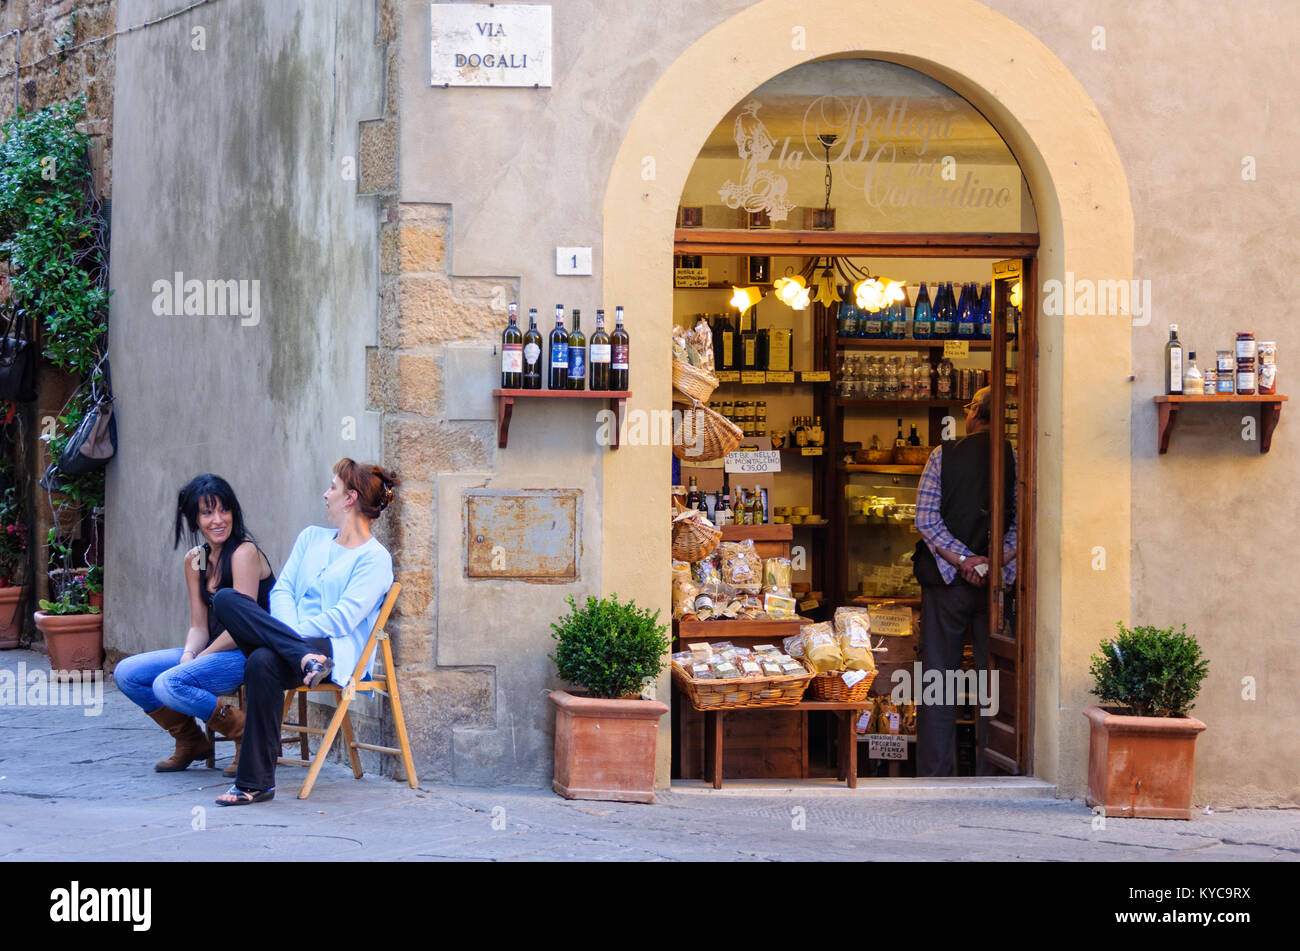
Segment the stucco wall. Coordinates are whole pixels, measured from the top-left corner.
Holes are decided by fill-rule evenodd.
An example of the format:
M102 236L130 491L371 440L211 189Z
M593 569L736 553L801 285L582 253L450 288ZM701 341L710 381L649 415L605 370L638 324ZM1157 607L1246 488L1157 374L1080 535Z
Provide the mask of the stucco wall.
M368 3L263 4L254 0L225 0L118 39L110 350L113 362L121 451L108 471L105 643L111 649L129 652L181 644L188 620L180 553L170 550L177 489L194 474L210 471L226 476L240 497L249 526L278 570L302 526L324 523L320 493L328 486L330 465L342 455L372 458L380 451L378 415L367 411L366 348L377 343L378 224L374 198L357 196L358 182L344 160L358 156L358 123L383 111L383 69L374 6ZM174 280L175 271L195 279L259 280L260 318L256 324L237 316L159 316L153 309L155 281ZM172 9L167 0L121 0L118 22L137 24ZM193 48L201 28L203 50Z

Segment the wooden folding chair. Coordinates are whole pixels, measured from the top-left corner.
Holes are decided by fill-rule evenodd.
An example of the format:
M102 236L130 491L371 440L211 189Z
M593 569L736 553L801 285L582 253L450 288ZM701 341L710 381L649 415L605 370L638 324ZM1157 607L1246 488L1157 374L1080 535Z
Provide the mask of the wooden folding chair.
M401 706L390 638L383 629L401 589L400 583L394 583L390 588L352 676L344 688L326 679L314 688L301 686L286 692L282 717L282 731L301 733L304 744L307 734L322 735L322 740L314 758L308 761L304 750L304 759L279 758L279 764L309 767L309 772L298 793L299 800L308 797L334 740L341 729L346 743L354 775L358 779L364 775L357 749L374 751L401 757L409 784L414 789L418 784ZM391 701L399 749L356 742L347 710L358 691L380 691L386 693ZM305 707L305 694L314 690L335 693L337 705L328 727L323 729L306 726ZM361 679L377 646L383 644L383 676L368 680ZM300 697L300 724L286 722L295 694Z

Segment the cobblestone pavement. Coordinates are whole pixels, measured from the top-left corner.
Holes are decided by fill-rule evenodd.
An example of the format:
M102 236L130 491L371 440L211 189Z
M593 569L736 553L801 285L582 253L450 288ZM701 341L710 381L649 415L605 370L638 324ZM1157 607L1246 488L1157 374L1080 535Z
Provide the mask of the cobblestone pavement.
M1189 822L1108 819L1100 829L1084 802L1049 798L902 800L794 793L720 796L665 790L653 806L564 800L547 789L513 787L479 788L426 784L417 789L374 775L356 781L344 764L327 764L309 801L294 798L304 770L281 766L279 798L250 808L219 809L212 800L230 783L199 764L180 774L154 774L151 764L170 751L170 740L108 681L104 686L102 714L87 717L79 707L0 706L0 860L289 860L338 859L656 861L918 860L1293 861L1300 857L1300 810L1240 810L1201 815ZM47 669L44 655L26 651L0 652L0 670ZM231 755L223 744L221 766Z

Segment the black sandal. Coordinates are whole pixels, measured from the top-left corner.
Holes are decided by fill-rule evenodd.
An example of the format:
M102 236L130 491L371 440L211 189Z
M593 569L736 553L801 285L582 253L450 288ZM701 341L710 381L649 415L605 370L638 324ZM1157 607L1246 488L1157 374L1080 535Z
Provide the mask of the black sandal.
M252 804L273 800L275 793L275 786L265 790L247 790L240 788L237 784L231 786L225 795L231 795L237 798L232 802L226 802L219 799L215 800L218 806L231 806Z
M313 660L306 663L302 669L305 675L304 686L314 688L332 672L334 666L332 660L327 659L322 662Z

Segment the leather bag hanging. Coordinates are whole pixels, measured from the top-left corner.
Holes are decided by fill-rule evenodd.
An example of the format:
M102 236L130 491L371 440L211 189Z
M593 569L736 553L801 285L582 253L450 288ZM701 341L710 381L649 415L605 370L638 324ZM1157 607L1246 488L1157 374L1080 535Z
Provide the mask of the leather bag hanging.
M74 476L93 471L106 465L116 452L117 442L116 426L108 363L106 357L102 362L104 385L102 389L92 382L90 406L77 428L69 439L58 461L59 471L66 476Z
M27 330L28 321L23 312L10 309L3 337L0 337L0 400L10 400L16 402L30 402L36 399L35 381L37 353L34 341L28 337Z

